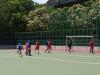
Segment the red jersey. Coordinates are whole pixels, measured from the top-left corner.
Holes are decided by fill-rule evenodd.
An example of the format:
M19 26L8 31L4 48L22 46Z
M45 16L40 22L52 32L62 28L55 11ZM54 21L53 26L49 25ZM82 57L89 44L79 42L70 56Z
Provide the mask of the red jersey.
M38 42L36 42L36 49L39 49L40 43Z
M90 41L89 44L89 45L92 49L94 46L94 41Z
M36 46L40 46L39 42L36 42Z
M51 41L48 41L48 47L51 47Z
M51 45L51 41L48 41L48 45Z

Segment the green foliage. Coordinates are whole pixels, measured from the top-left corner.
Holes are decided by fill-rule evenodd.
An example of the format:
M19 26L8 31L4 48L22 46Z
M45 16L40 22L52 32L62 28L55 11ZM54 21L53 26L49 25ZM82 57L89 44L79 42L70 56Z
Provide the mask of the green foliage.
M32 0L8 0L9 8L10 11L13 12L22 12L26 14L28 14L28 12L34 9L34 2L33 4Z
M65 29L67 22L67 14L68 14L66 9L65 11L62 9L56 9L58 10L54 10L50 13L49 24L49 29L52 30L50 29L55 30L56 29L61 30Z
M88 28L92 28L97 24L93 21L97 21L96 20L100 15L100 3L98 2L93 2L92 4L88 6L84 6L79 4L73 5L72 7L66 8L68 7L63 8L59 8L55 10L54 10L50 13L49 24L49 29L54 30L59 30L74 29L78 29L76 28L81 29Z
M8 24L7 26L8 23L7 18L9 14L8 6L7 5L7 1L5 0L0 0L0 31L3 31L8 30Z
M48 11L46 7L38 7L40 8L35 9L37 10L31 11L30 12L27 19L28 19L27 30L28 31L34 31L38 30L36 31L41 30L46 30L48 27L48 20L49 16Z
M31 0L0 0L0 23L1 21L0 25L0 29L1 27L0 31L5 32L11 31L15 32L22 31L26 31L27 19L28 18L26 18L28 13L35 8L34 6L34 2Z
M11 29L11 31L14 31L12 32L17 31L21 32L25 31L26 27L27 19L26 20L27 16L28 15L24 15L26 14L19 12L21 13L13 13L11 17L10 18L9 24Z
M67 8L66 6L66 8L54 10L50 15L50 26L49 24L50 28L50 29L54 29L52 28L60 30L65 30L71 28L77 28L81 27L82 28L86 26L87 24L88 26L87 18L88 20L87 10L84 6L77 4L79 5L74 5L73 7Z
M97 21L99 21L100 17L100 4L98 0L90 0L86 2L85 2L84 6L79 4L74 5L71 7L67 7L55 9L55 8L47 6L46 4L40 5L36 3L35 3L31 0L0 0L0 31L5 32L16 32L29 31L33 31L56 30L61 30L74 29L93 28L96 26L96 21L99 24Z
M30 11L34 9L34 2L33 4L32 0L10 0L8 1L10 13L9 19L9 23L10 27L12 30L10 31L26 31L27 19L27 15Z
M89 25L88 18L87 12L88 14L87 9L87 8L79 4L76 4L78 5L74 5L71 9L70 7L68 11L69 13L68 20L71 26L71 27L76 28L82 28L87 27L88 23Z

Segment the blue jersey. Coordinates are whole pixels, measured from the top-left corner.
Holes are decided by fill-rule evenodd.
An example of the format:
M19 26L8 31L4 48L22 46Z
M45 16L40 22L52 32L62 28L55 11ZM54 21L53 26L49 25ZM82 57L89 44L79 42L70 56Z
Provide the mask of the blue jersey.
M26 43L26 48L30 48L31 47L31 43L32 42L28 41Z
M22 49L22 44L20 43L18 43L18 49Z

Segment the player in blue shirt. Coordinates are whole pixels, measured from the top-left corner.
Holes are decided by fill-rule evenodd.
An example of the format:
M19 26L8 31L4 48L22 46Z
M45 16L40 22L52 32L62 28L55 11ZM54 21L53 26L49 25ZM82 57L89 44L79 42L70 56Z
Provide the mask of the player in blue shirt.
M18 51L17 49L17 53L21 56L22 56L22 52L23 46L21 42L19 40L17 47Z

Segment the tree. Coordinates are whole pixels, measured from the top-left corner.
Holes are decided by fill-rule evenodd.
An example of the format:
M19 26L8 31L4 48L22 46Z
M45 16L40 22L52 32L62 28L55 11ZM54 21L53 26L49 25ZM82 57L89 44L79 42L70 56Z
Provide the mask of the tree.
M9 8L9 9L11 12L12 13L22 12L26 14L28 14L32 9L33 11L35 7L34 6L34 2L31 0L8 0Z
M78 4L76 5L72 6L74 7L69 8L68 12L69 12L68 16L69 14L68 19L68 20L72 28L85 28L89 25L88 18L88 13L87 8L82 5Z
M88 21L87 8L79 4L75 5L73 7L67 8L67 7L60 9L61 8L54 10L55 11L51 12L50 17L50 22L49 20L50 24L50 26L49 24L50 28L50 29L59 30L63 30L75 28L81 28L79 27L83 28L87 26L88 25Z
M17 32L15 31L21 32L26 31L27 17L27 15L21 12L17 13L13 13L11 17L10 16L9 27L10 28L12 29L9 31Z
M28 31L36 31L43 30L47 30L48 26L48 22L49 14L47 9L44 5L43 7L40 7L34 10L35 11L30 11L30 12L27 19L28 19L27 30Z
M35 9L34 2L31 0L0 0L0 31L5 32L11 31L15 32L20 31L26 31L27 18L26 20L26 18L28 14L30 11Z
M8 1L9 5L9 11L10 9L9 19L9 25L12 30L10 31L26 31L27 21L27 16L30 11L34 9L34 4L32 0L10 0Z
M66 8L68 7L63 8L59 8L54 10L50 13L49 22L49 29L55 30L59 30L74 29L80 29L91 28L89 27L93 28L94 27L93 22L93 20L97 18L99 16L100 12L99 8L100 10L100 4L97 2L93 2L92 4L88 6L84 6L79 4L73 5L72 7Z
M49 24L49 30L64 30L65 28L69 28L69 26L67 20L67 13L68 15L67 10L68 8L59 9L61 8L54 10L50 13Z
M7 2L6 0L0 0L0 31L4 31L8 30L8 24L7 26L8 22L7 20L9 13Z

